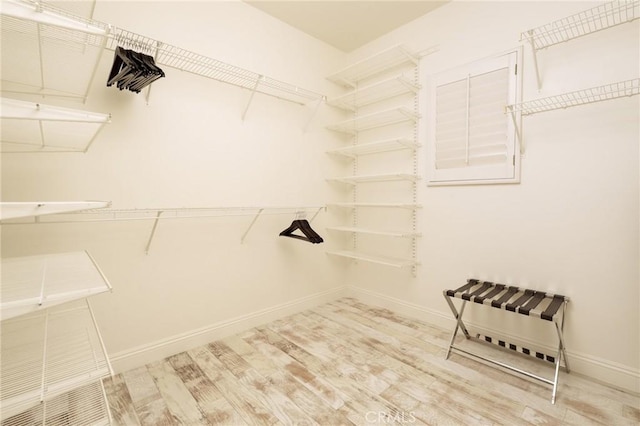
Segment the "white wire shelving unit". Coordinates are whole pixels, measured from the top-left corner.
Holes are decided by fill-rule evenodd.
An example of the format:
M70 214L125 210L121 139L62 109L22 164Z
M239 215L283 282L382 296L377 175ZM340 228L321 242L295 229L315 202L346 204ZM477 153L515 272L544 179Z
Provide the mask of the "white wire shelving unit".
M2 225L18 225L35 223L47 224L106 222L133 221L153 221L145 249L145 253L149 253L159 222L171 219L199 219L236 216L253 216L252 220L242 235L240 240L242 244L260 216L267 215L294 215L307 214L312 215L310 222L322 211L326 209L326 205L316 205L312 206L251 206L229 207L171 208L118 209L97 209L55 214L22 220L4 221Z
M68 152L86 152L105 125L111 121L111 116L107 114L97 113L5 98L0 98L0 121L2 129L1 152L7 153Z
M328 80L346 87L357 87L358 83L407 64L417 65L419 61L417 55L411 53L401 45L397 45L355 63L327 77Z
M2 287L0 289L0 320L5 320L75 300L110 291L112 287L91 255L87 251L19 257L3 258L1 262Z
M70 393L77 392L79 388L97 383L103 378L112 374L112 370L88 300L81 300L3 321L1 331L2 344L1 349L2 361L0 371L3 381L0 391L3 418L9 418L18 415L58 396L72 397ZM68 406L68 411L78 412L76 407ZM78 395L81 400L85 395Z
M357 158L359 156L402 150L411 150L415 151L422 146L410 138L392 138L383 140L355 145L349 146L327 151L327 154L342 156L351 159Z
M399 268L405 268L414 267L420 264L413 259L408 259L396 258L374 255L354 251L342 250L340 251L328 251L327 254L330 255L347 258L358 261L362 261L372 263Z
M95 210L109 207L111 203L107 201L68 201L60 202L38 201L32 202L0 202L0 220L17 219L19 218L34 217L51 214L58 214L88 210Z
M345 94L327 99L327 104L349 111L355 111L359 108L409 93L415 94L420 90L420 86L416 85L408 78L403 75L399 75L354 90Z
M392 173L390 174L366 175L339 177L327 179L330 182L334 182L353 185L360 183L385 182L396 181L409 181L414 182L421 179L417 175L402 173Z
M100 57L105 49L114 50L118 46L137 50L152 55L159 66L172 68L246 89L252 93L244 112L244 116L253 98L253 93L260 93L297 104L305 104L315 101L319 102L325 99L322 94L258 73L245 69L142 35L95 20L79 17L45 3L27 0L3 0L2 14L3 32L3 50L12 38L21 38L23 43L15 43L20 49L26 43L33 48L34 67L41 71L32 81L24 82L20 81L24 76L14 75L3 76L3 80L15 81L24 88L33 88L29 93L56 95L65 95L86 99L90 85L94 78ZM81 65L87 68L86 76L91 76L80 91L54 87L65 84L65 69L59 70L47 62L48 57L58 58L57 62L67 66L63 61L59 61L60 49L78 51ZM95 52L90 61L86 58L88 49ZM10 69L23 70L23 66L5 67ZM24 94L26 90L14 90ZM56 89L47 91L44 87ZM48 49L54 50L48 54ZM65 52L64 57L70 56Z
M567 108L620 98L634 96L640 94L640 78L638 78L565 93L553 96L532 100L517 104L508 105L505 107L506 113L510 114L516 129L517 137L522 140L521 132L518 126L518 115L526 116L549 111Z
M8 418L3 418L2 426L21 426L30 425L53 426L64 426L68 425L79 426L106 426L111 424L112 420L107 403L106 395L101 381L97 381L42 402L28 410Z
M417 123L420 116L415 112L406 107L397 107L355 117L332 125L327 126L328 129L339 132L354 135L360 132L386 126L407 122Z
M604 30L640 18L640 0L626 1L615 0L581 12L526 31L521 33L520 40L529 42L532 49L536 76L539 90L541 86L541 79L537 59L537 52L548 47L569 41L573 39Z

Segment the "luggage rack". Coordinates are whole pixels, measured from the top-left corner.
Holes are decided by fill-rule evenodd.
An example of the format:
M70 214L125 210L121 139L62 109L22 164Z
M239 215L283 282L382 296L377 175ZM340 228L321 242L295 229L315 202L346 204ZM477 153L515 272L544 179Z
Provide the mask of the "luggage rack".
M466 284L454 290L444 290L443 294L457 322L446 353L447 360L452 350L462 354L471 356L539 381L552 385L551 403L555 404L560 367L563 360L565 371L570 371L566 353L563 332L566 304L570 301L568 297L544 292L474 279L469 279ZM547 355L498 339L478 334L472 336L461 319L468 301L548 321L553 322L558 336L558 350L556 356ZM497 346L553 363L555 367L553 380L535 374L500 361L488 358L453 344L460 329L466 338L493 344ZM457 298L462 300L459 312L453 303L452 298Z

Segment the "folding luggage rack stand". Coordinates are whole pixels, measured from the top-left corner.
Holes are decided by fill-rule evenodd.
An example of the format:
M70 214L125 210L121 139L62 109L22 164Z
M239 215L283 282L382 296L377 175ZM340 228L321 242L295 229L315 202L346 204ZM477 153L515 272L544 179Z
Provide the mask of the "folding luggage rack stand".
M561 360L564 359L564 367L569 373L569 366L566 354L563 333L565 310L570 298L560 295L550 294L539 291L481 281L470 278L466 284L454 290L445 290L443 294L457 321L446 355L447 360L452 350L480 359L553 386L551 404L555 403ZM478 334L474 337L470 334L462 320L464 310L468 301L549 321L554 323L559 342L557 356L551 356L499 340ZM466 338L495 344L501 347L538 358L555 364L555 371L553 380L535 374L500 361L488 358L453 345L458 331L462 330ZM463 299L459 313L453 303L452 298Z

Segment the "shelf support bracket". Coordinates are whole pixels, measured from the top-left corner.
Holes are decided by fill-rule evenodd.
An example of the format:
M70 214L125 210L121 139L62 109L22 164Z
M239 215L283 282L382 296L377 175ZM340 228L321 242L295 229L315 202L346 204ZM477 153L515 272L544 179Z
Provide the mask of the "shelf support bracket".
M310 224L318 215L323 209L326 211L326 207L322 206L324 207L319 207L315 214L313 215L309 221Z
M540 75L538 62L537 59L537 50L535 46L533 35L533 29L528 31L529 38L528 40L531 46L532 51L532 55L535 73L538 92L540 92L542 87L542 83Z
M515 129L517 139L520 144L520 153L522 156L525 152L525 146L524 142L522 138L522 134L521 130L518 125L518 121L516 118L516 112L513 110L509 111L508 107L506 113L510 115Z
M149 84L146 91L145 100L147 107L149 104L149 102L152 84ZM158 53L160 48L162 44L160 41L156 41L155 52L154 57L154 61L157 62Z
M150 247L155 234L160 217L163 212L162 211L158 211L148 240L145 250L145 254L148 255L149 253Z
M261 80L263 80L264 76L260 75L256 81L251 93L250 97L244 110L242 116L242 121L244 122L248 110L252 102L254 96Z
M243 244L245 239L247 235L254 225L258 218L261 214L263 212L264 208L260 208L254 217L246 231L243 234L241 238L241 244Z
M312 112L303 128L303 133L307 132L308 128L316 114L321 104L326 101L326 96L323 96L322 98L318 100Z

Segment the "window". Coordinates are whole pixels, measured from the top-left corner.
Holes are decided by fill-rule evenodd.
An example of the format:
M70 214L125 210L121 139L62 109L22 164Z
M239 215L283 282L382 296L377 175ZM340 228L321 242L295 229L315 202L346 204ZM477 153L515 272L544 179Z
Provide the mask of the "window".
M435 75L431 79L429 86L428 136L428 184L436 185L498 183L519 183L519 144L511 117L505 113L505 106L518 102L518 77L516 72L519 52L513 52L486 59Z

